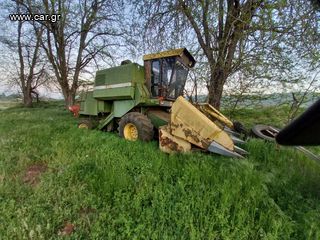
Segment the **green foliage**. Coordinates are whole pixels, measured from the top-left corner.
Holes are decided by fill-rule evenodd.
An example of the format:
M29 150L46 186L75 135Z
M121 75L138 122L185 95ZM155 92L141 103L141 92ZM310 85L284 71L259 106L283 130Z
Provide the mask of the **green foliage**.
M211 154L196 153L167 155L159 151L157 143L126 142L115 134L77 129L75 118L58 104L53 104L30 109L16 108L0 111L0 239L41 239L60 238L59 233L68 221L76 227L69 238L74 239L320 239L320 166L292 149L277 147L273 144L251 139L244 147L251 153L245 160L231 159ZM48 165L47 171L41 174L39 183L33 187L22 180L28 166L39 163ZM248 124L255 121L258 115L270 120L268 115L262 115L263 110L255 112L243 112Z
M250 128L256 124L262 124L271 125L276 127L281 128L287 124L289 115L290 107L286 106L274 106L270 107L266 107L246 108L240 108L235 110L225 109L221 111L231 119L235 119L243 123L246 127ZM299 113L304 110L301 109Z

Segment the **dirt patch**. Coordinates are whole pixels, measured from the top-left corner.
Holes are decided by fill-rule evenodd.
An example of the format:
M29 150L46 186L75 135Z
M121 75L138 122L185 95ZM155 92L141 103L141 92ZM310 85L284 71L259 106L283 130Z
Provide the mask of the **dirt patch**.
M45 172L46 172L48 168L46 164L35 164L30 166L29 166L26 171L23 177L23 182L32 186L36 186L40 181L40 175Z
M67 236L71 235L74 231L75 227L75 225L69 222L67 222L64 226L64 228L59 231L58 234L60 236Z

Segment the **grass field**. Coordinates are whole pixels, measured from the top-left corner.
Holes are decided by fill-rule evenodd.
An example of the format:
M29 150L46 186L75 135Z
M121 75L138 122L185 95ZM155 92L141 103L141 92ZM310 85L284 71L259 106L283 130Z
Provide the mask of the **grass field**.
M156 142L147 143L123 141L115 134L96 131L88 131L76 128L76 120L60 104L43 104L32 109L25 109L17 107L0 111L0 239L54 239L58 238L83 239L298 239L320 239L320 166L293 149L279 147L253 138L243 147L251 153L246 159L242 160L201 153L168 155L160 152ZM280 110L272 113L266 109L257 111L242 111L233 115L249 125L258 121L283 125L285 121Z
M20 105L22 104L20 104L16 101L8 101L0 100L0 111L3 110L8 109L6 108L10 108Z

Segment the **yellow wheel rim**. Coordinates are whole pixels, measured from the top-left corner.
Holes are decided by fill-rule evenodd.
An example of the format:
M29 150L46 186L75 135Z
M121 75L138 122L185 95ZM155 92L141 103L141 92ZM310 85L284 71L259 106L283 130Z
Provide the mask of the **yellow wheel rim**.
M78 125L78 128L85 129L89 129L88 125L84 123L82 123Z
M136 141L138 138L138 131L137 127L133 124L131 123L127 123L124 128L124 138L131 141Z

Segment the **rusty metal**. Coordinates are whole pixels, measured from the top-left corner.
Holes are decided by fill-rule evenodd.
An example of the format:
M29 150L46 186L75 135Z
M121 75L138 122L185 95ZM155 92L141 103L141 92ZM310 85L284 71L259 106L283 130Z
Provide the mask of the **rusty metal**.
M162 151L167 153L180 152L187 152L191 151L191 144L188 142L184 140L172 135L170 132L170 127L168 124L167 126L163 126L159 128L159 147Z
M73 113L74 117L78 117L79 115L80 107L81 106L77 104L75 105L69 106L69 111Z
M206 114L198 109L181 96L173 104L171 110L171 115L170 124L167 129L171 134L173 136L183 140L205 150L227 156L236 157L241 157L241 154L248 154L245 150L235 146L235 143L244 143L241 139L230 135L218 126L223 124L218 125L210 119L207 116L210 109L212 114L210 115L213 119L213 111L209 104L205 106L208 110ZM224 121L226 126L231 126L232 122L228 120L226 121L224 116L216 114L219 118L219 121Z
M194 106L182 97L179 97L174 103L171 109L171 134L180 138L184 139L189 142L201 148L207 149L211 142L214 141L228 149L232 151L234 146L233 142L229 135L225 132L209 119L200 111Z

